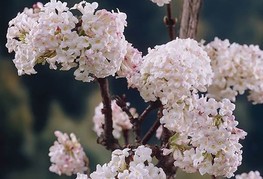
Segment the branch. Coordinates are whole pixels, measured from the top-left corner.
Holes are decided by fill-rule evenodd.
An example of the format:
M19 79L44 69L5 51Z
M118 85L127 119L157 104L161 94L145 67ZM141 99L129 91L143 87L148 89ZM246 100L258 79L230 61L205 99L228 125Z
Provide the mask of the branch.
M183 7L182 15L181 20L179 37L182 38L192 38L194 39L196 37L198 21L200 8L201 8L202 0L184 0Z
M141 142L144 146L156 132L158 128L159 128L161 124L160 123L160 119L163 115L162 113L163 107L161 106L159 106L159 108L156 121L155 122L145 135L142 140Z
M124 94L122 97L118 96L114 96L114 98L116 101L116 103L122 110L123 111L127 114L131 123L133 123L134 119L134 118L129 109L126 102Z
M105 78L98 78L97 80L99 84L102 100L103 106L102 113L104 114L105 118L104 132L101 137L98 138L98 142L106 147L106 149L110 150L114 150L121 147L120 146L117 141L114 137L112 133L113 129L112 113L111 104L111 100L109 90L109 84L107 79Z
M176 21L173 17L172 19L172 14L171 3L172 3L171 1L168 5L167 3L167 16L164 17L164 24L167 26L170 39L170 40L174 40L175 38L175 27Z
M160 123L159 119L157 120L156 120L152 127L149 129L141 141L141 142L144 146L150 139L156 131L160 125Z

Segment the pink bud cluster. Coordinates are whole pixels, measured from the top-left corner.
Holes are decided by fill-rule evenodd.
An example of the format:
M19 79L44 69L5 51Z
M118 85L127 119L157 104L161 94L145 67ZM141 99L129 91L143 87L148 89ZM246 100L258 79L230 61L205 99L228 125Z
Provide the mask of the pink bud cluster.
M60 132L61 131L55 131L55 136L57 137L57 141L55 141L53 146L50 147L49 152L50 160L52 164L49 169L50 171L58 174L59 175L63 174L68 175L87 172L88 168L87 167L88 161L83 149L81 145L78 141L75 135L76 134L71 133L69 137L68 134Z

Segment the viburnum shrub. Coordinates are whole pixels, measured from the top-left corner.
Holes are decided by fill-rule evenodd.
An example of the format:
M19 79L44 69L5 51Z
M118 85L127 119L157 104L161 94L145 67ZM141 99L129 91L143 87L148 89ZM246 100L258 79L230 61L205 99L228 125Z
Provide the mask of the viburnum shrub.
M112 178L127 179L144 178L155 179L176 178L177 167L188 173L198 172L202 175L207 174L213 178L222 177L241 179L257 179L262 178L257 170L235 176L235 172L242 162L242 146L239 141L245 138L246 132L237 127L238 123L234 115L236 95L249 91L248 99L254 104L263 103L263 51L254 45L243 45L216 38L211 42L207 43L194 40L198 20L198 8L200 8L200 0L185 0L182 16L179 36L175 37L175 21L171 16L171 0L150 0L160 6L167 5L167 15L164 19L171 41L148 50L148 54L144 55L125 39L124 30L127 25L126 14L118 10L110 11L103 9L98 9L98 2L91 3L83 1L68 8L67 3L56 0L52 0L46 4L37 3L31 8L26 8L13 19L9 23L6 46L10 52L15 52L15 57L13 61L18 71L18 75L28 75L37 73L34 67L39 64L49 64L50 69L69 70L73 68L75 79L85 82L97 81L100 87L102 102L96 107L93 119L94 125L93 129L98 136L98 142L112 152L110 162L97 166L95 171L89 171L88 159L81 145L73 133L69 135L59 131L55 131L56 140L50 148L49 154L51 163L50 171L59 174L71 175L75 174L77 179L91 179ZM128 87L138 91L140 95L149 105L141 114L137 113L135 108L131 108L129 102L123 97L110 95L107 77L127 78ZM155 121L143 137L140 132L142 122L151 110L158 110ZM153 144L149 144L149 139L155 135L160 142ZM129 136L133 131L135 138ZM119 140L123 135L124 141ZM191 9L195 5L197 10Z

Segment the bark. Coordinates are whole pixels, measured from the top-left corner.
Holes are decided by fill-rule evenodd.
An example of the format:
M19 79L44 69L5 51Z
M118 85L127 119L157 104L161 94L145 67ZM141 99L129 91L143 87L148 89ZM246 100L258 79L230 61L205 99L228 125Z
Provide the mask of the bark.
M202 2L202 0L184 0L183 7L182 15L181 20L179 37L182 38L193 38L193 40L196 36L198 23L199 14Z

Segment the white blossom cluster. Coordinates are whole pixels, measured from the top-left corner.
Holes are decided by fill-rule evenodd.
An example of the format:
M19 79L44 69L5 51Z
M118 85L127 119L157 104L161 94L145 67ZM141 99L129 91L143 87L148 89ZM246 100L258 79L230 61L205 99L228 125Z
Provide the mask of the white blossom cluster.
M61 131L55 131L55 136L57 137L57 141L55 141L53 146L50 147L49 152L50 160L52 164L49 169L50 171L58 174L59 175L64 174L69 176L69 175L86 172L88 169L86 165L87 165L87 158L81 145L74 134L72 132L69 137L68 134L60 132Z
M254 103L254 104L263 102L263 51L259 49L259 46L249 45L242 45L235 43L230 44L229 40L221 40L216 37L213 41L204 46L204 49L208 54L211 59L211 63L214 74L213 84L209 86L208 90L209 96L218 99L227 98L231 100L231 101L235 101L237 95L242 94L248 89L249 93L248 99Z
M159 6L164 6L164 4L169 4L171 0L151 0L152 2L157 4Z
M103 9L95 11L98 6L95 2L91 4L83 1L76 5L71 9L67 7L67 3L54 0L44 5L38 4L31 9L26 9L9 22L9 26L7 34L7 47L10 52L15 51L15 56L14 63L18 70L18 75L27 74L32 74L36 73L34 66L39 63L50 63L50 68L55 69L60 66L62 70L68 70L76 66L74 74L77 80L86 81L92 81L94 77L103 78L110 75L114 75L120 68L122 62L127 52L127 42L123 34L126 23L126 14L119 12L110 12ZM72 10L78 10L82 15L80 19L74 16Z
M134 82L133 86L137 87L141 95L145 101L155 101L159 98L163 105L170 106L179 101L184 99L194 93L198 91L206 92L206 86L212 83L213 72L212 71L209 58L207 54L199 45L195 40L191 39L180 39L178 38L174 40L163 45L157 46L153 49L149 49L149 51L147 55L143 57L143 61L140 70L140 76Z
M111 103L112 113L113 127L113 131L112 133L115 139L116 138L117 139L121 137L122 131L131 129L132 128L132 124L131 123L128 115L116 104L116 100L112 100ZM94 125L93 129L99 137L103 132L103 126L105 123L105 117L103 113L102 114L103 105L101 102L95 109L95 113L93 117L93 121ZM138 117L138 115L135 108L130 108L129 110L133 117ZM126 104L129 106L129 103Z
M152 151L151 149L147 147L142 145L135 149L126 148L122 150L118 149L112 152L111 161L103 165L97 165L96 169L97 170L90 174L91 179L113 178L122 179L139 179L137 178L146 179L166 179L166 175L162 169L154 166L151 155ZM88 175L78 174L76 179L87 179Z
M221 102L217 102L215 99L202 96L200 99L196 94L193 98L182 102L178 108L164 109L163 116L161 119L161 123L167 128L176 133L169 139L170 149L164 149L164 155L172 153L174 160L175 160L174 165L189 173L199 171L201 175L206 174L218 176L232 177L238 166L241 165L242 155L242 151L241 150L242 146L239 142L240 139L244 139L246 132L236 127L238 123L235 119L233 112L235 105L227 99L223 99Z
M236 175L235 178L238 179L262 179L262 177L261 177L259 172L257 171L251 171L248 173L243 173L239 175Z

